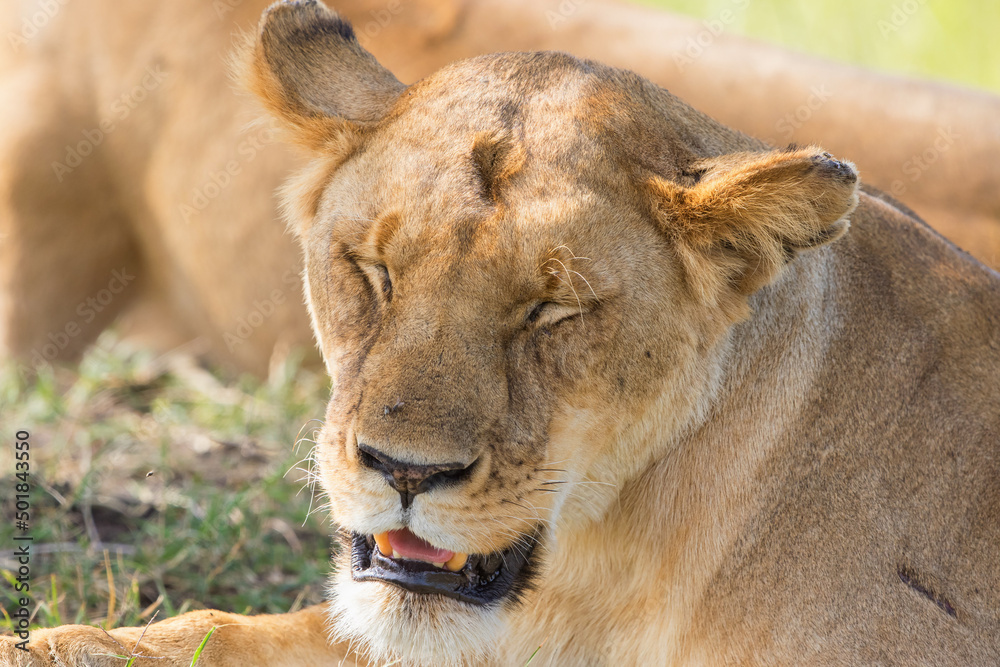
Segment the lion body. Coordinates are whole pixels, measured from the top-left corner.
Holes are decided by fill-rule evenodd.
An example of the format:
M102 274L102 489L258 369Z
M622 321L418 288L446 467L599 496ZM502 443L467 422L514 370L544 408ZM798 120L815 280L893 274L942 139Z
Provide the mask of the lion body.
M967 261L920 223L877 200L863 195L848 235L790 272L783 284L758 295L754 317L733 331L732 372L720 392L712 420L683 446L626 481L604 519L561 538L553 569L531 613L515 618L513 649L499 664L513 664L544 642L546 664L731 664L735 665L852 664L994 664L1000 657L1000 567L998 556L1000 404L992 391L1000 359L1000 284L988 271Z
M1000 438L999 407L993 387L998 371L998 280L949 246L921 223L864 194L845 238L789 270L782 284L757 295L754 318L738 326L733 343L748 354L733 357L734 371L720 394L725 406L686 448L628 477L617 494L608 493L600 510L579 506L549 557L558 562L505 632L492 665L522 664L541 645L533 664L991 664L1000 659L1000 575L997 555L1000 497L996 444ZM229 623L252 630L246 638L228 625L215 632L218 650L205 665L261 664L319 664L333 659L359 660L347 642L326 644L326 606L300 612L281 624L272 617L232 617ZM187 665L202 636L219 620L198 613L150 626L144 645L146 653L173 659L137 661L137 665ZM36 648L67 658L116 649L94 628L72 627L34 633ZM130 648L140 629L122 629L111 633ZM40 652L32 665L47 665Z
M885 197L860 191L855 168L814 147L779 151L713 121L637 75L556 53L502 54L459 62L407 88L358 45L349 26L313 1L273 7L244 56L244 78L279 124L313 157L283 190L290 226L304 249L309 314L335 386L318 444L319 475L344 538L329 604L278 618L225 615L206 665L322 663L342 660L431 665L544 665L994 664L1000 659L1000 406L1000 278ZM476 555L532 545L512 590L491 604L470 603L358 576L364 536L405 529L441 549ZM135 665L184 665L219 612L198 612L150 626L144 640L164 660L138 660ZM35 634L34 665L69 663L113 648L97 630L71 626ZM447 464L462 474L409 500L377 470L375 454L413 470ZM137 639L138 628L111 632L123 642Z

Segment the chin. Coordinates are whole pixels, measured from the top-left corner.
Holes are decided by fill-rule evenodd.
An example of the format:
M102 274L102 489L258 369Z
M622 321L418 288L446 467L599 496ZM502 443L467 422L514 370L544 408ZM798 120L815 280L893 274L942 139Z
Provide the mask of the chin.
M505 612L503 605L479 605L432 593L415 593L386 582L356 580L342 558L338 572L334 575L330 608L333 632L339 640L349 642L353 649L374 664L386 664L398 661L407 666L420 667L444 667L474 665L488 662L502 632Z

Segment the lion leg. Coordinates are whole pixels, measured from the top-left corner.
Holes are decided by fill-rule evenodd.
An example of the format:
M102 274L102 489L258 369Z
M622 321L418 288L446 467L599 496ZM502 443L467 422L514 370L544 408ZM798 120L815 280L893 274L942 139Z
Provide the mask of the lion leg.
M106 632L93 626L71 625L32 632L27 652L15 648L15 639L0 638L0 664L39 667L70 665L85 665L95 667L121 667L125 662L119 656L137 656L132 667L188 667L203 641L205 645L196 664L200 667L234 667L250 665L267 665L271 667L287 667L311 665L341 665L355 667L360 664L356 656L350 656L347 645L332 644L328 640L325 605L317 605L294 613L273 615L244 616L211 610L191 612L143 627L120 628Z
M60 81L54 65L23 60L18 67L0 67L0 105L9 112L0 131L0 361L14 358L35 367L56 359L73 358L109 324L137 292L140 269L125 214L116 198L99 126L92 113L68 102L56 87Z

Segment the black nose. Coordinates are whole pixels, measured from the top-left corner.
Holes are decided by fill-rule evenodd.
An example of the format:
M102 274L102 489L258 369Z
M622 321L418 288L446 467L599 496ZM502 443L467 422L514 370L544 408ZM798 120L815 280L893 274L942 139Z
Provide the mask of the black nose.
M467 465L463 463L416 464L398 461L367 445L359 443L359 459L364 466L381 473L389 485L400 494L403 509L409 508L415 495L428 491L433 488L463 481L469 477L476 462Z

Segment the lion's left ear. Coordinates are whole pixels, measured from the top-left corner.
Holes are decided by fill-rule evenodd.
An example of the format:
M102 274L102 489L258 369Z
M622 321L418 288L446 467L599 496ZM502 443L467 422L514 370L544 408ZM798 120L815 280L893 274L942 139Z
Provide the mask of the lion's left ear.
M852 163L837 161L817 147L802 150L731 154L699 162L694 167L702 178L690 188L655 176L651 183L657 217L663 229L673 240L689 283L697 295L708 303L719 304L733 301L732 297L745 297L776 278L784 266L800 251L826 244L840 237L848 227L847 217L857 204L858 175Z

